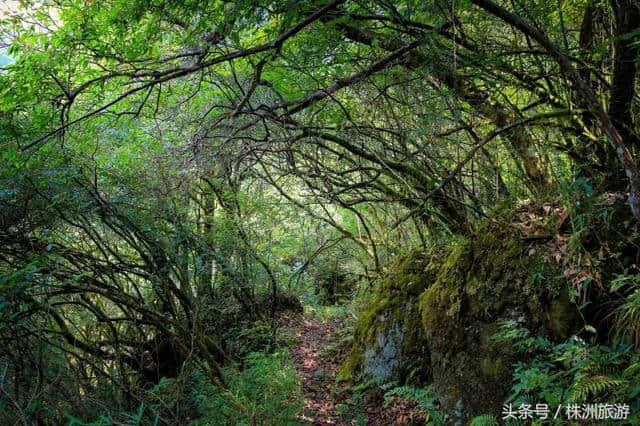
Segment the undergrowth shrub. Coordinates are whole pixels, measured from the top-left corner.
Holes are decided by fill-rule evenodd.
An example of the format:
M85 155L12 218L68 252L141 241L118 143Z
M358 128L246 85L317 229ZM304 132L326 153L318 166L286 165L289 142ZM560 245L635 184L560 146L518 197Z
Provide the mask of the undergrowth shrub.
M133 410L123 410L116 407L105 407L99 412L69 415L66 423L50 423L72 426L109 426L121 424L132 426L154 426L184 424L197 426L286 425L300 424L298 417L303 409L299 377L286 352L278 352L271 354L264 352L253 352L246 357L244 368L228 367L224 369L224 376L228 386L224 389L211 381L209 377L191 364L182 374L175 378L162 378L159 383L139 395L141 402Z
M615 329L617 337L630 339L634 343L637 348L640 348L640 274L631 275L621 274L611 281L610 293L622 290L627 294L623 299L621 303L615 311Z
M577 336L573 336L563 343L556 344L543 337L534 337L527 329L514 326L511 322L503 322L500 331L493 338L498 341L508 341L523 361L515 364L512 390L506 402L515 405L545 403L550 407L555 408L569 404L594 403L628 404L631 412L629 419L631 423L640 421L640 354L629 344L619 342L606 345L590 343Z
M246 368L242 372L229 368L224 372L230 386L225 390L212 384L203 376L197 378L192 394L198 409L202 416L190 424L195 425L209 426L246 425L280 425L297 424L296 417L302 410L302 403L299 377L294 367L290 362L286 353L278 352L273 354L253 353L248 356Z
M439 410L439 398L430 385L424 388L418 388L410 386L399 386L391 389L384 394L385 406L389 405L393 399L398 398L410 401L417 403L421 411L425 413L425 424L432 425L444 425L448 417L443 412Z

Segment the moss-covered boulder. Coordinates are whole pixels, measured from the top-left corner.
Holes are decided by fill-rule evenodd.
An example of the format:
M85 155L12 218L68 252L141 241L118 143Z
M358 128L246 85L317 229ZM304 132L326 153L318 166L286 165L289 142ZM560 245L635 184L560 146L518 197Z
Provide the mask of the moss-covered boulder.
M499 412L511 385L513 357L512 350L503 343L496 343L491 337L498 330L498 320L505 319L518 322L542 335L557 339L566 339L578 326L577 308L568 296L566 281L561 270L547 255L544 245L540 241L524 239L511 231L493 228L478 232L472 238L451 244L447 250L449 254L441 266L433 282L418 298L425 338L428 343L434 388L441 397L445 409L450 412L456 412L465 419L473 415L485 412Z
M384 380L394 379L405 383L410 380L432 383L443 404L443 408L456 420L466 421L474 415L490 412L499 414L504 400L511 386L513 358L511 348L490 338L497 332L501 318L515 321L542 335L558 340L568 337L579 325L577 308L568 296L567 284L562 271L549 255L545 240L523 238L511 229L501 229L495 226L478 231L472 238L456 240L438 248L430 255L415 253L398 262L383 279L359 317L355 331L353 349L342 370L342 379L360 374Z
M351 351L338 376L342 380L357 379L360 375L376 378L382 381L397 380L404 382L425 382L430 376L428 348L421 322L421 316L418 303L420 295L433 280L436 270L434 257L417 252L405 257L391 267L385 277L378 282L359 313L354 332L354 343Z

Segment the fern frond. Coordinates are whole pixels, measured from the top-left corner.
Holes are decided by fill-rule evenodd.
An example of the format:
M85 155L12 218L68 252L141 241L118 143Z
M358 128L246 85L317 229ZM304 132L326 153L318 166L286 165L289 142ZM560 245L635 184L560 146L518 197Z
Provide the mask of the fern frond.
M470 426L497 426L500 424L499 423L496 417L492 415L486 414L485 414L473 418L470 423Z
M624 370L623 375L625 377L631 377L640 374L640 361L635 361L637 362L634 362L628 367Z
M570 400L577 402L585 402L589 396L594 397L600 395L606 391L611 391L625 384L625 380L617 379L602 375L598 375L596 376L590 376L581 379L574 384L572 391L570 394Z
M635 341L635 345L640 345L638 339L640 332L640 289L637 289L627 297L625 301L616 311L616 326L618 333L622 335L626 334L631 336Z

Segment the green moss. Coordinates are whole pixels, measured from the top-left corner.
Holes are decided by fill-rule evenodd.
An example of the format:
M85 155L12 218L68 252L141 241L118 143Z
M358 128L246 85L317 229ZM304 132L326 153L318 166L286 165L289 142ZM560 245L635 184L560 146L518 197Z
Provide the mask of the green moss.
M346 381L353 381L362 362L363 354L359 351L355 351L352 349L345 361L341 366L336 376L336 380L339 382Z
M426 331L430 333L436 332L447 320L446 316L453 316L459 310L460 304L459 292L457 288L447 287L440 283L436 283L427 289L420 298L419 304L422 315L422 324Z
M468 241L463 241L447 247L449 254L438 271L437 276L434 283L423 292L419 299L419 308L422 315L422 324L427 333L433 333L441 327L442 323L447 321L447 318L452 318L460 311L460 288L461 280L468 258Z
M377 284L374 291L359 311L354 331L354 343L348 356L339 373L340 380L354 380L362 369L366 350L377 347L379 336L387 336L391 327L395 325L402 333L402 341L399 350L403 359L402 368L399 374L405 376L424 374L426 364L423 355L426 345L417 302L418 297L433 280L433 270L438 261L435 257L422 252L414 252L403 258L390 267L388 272Z
M506 362L500 357L495 358L493 357L486 357L481 359L480 364L481 370L484 376L488 378L497 379L504 376L505 372L510 371L511 367L510 363Z
M564 291L559 297L552 300L547 311L550 329L552 330L554 337L564 340L570 336L572 325L577 321L577 309L575 304L570 299L568 292Z

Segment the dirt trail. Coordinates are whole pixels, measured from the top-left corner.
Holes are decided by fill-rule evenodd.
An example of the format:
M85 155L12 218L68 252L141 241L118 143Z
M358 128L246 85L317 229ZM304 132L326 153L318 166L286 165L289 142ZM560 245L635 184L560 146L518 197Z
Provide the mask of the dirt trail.
M340 347L337 340L344 325L340 320L331 320L324 322L304 316L295 319L299 325L292 330L298 340L291 353L292 361L302 378L301 389L304 397L305 409L301 420L307 421L314 425L334 425L338 426L355 425L355 420L351 422L345 422L337 412L337 405L342 401L335 383L336 375L347 354L348 347ZM387 407L379 400L370 400L362 403L360 408L366 417L366 425L371 426L404 425L423 424L417 420L421 415L415 404L404 401L395 401Z
M292 352L292 361L302 377L302 390L305 400L305 409L303 420L308 421L315 425L346 425L336 413L336 401L331 388L335 382L335 378L344 354L339 353L328 360L326 350L336 337L336 333L340 326L339 321L330 321L323 323L302 316L300 327L296 334L298 341Z

